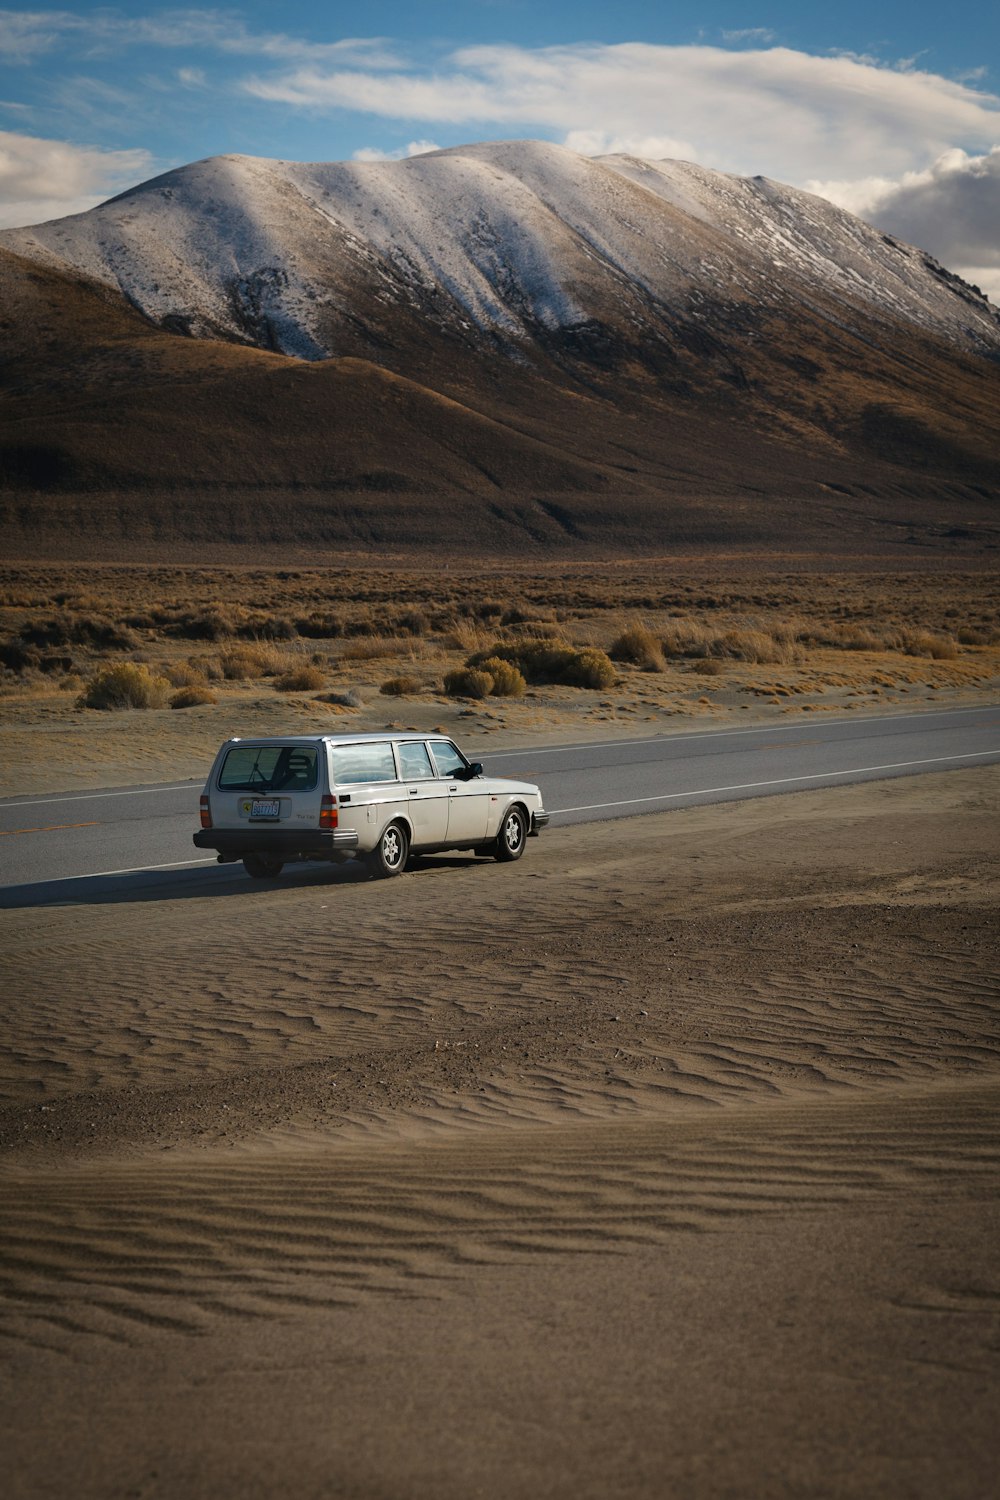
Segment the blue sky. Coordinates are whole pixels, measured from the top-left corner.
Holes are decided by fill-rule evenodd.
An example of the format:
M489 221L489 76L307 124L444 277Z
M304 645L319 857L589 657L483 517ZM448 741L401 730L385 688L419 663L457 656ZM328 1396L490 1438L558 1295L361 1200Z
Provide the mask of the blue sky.
M209 155L232 152L303 160L376 159L486 139L540 137L592 155L621 150L652 157L686 157L723 171L759 173L817 191L920 244L1000 298L1000 6L972 0L930 4L927 0L845 0L823 7L777 0L594 4L515 0L370 0L362 7L294 0L278 6L250 2L231 6L69 5L0 10L0 225L30 223L80 210L161 170Z

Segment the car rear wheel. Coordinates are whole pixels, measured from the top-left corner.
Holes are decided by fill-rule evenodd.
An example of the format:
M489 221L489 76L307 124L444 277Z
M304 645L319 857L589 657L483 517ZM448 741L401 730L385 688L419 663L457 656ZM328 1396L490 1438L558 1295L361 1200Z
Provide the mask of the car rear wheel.
M515 805L508 809L503 818L497 840L495 856L499 862L511 862L520 858L524 850L527 833L527 820L523 808Z
M255 879L273 879L279 876L283 868L283 860L277 856L263 852L253 851L243 855L243 864L248 875Z
M385 878L397 875L406 866L409 848L409 840L405 829L400 823L390 823L383 832L376 846L366 857L371 872L377 878Z

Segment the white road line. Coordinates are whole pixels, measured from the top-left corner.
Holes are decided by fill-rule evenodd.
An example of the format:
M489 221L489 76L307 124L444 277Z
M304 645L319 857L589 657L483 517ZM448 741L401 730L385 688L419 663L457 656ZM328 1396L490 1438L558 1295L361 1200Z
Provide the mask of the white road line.
M214 857L182 861L165 864L97 872L87 872L76 875L51 877L49 881L44 881L36 883L61 883L69 880L98 878L121 875L132 873L142 873L179 868L185 868L206 863L217 863Z
M772 735L814 729L825 735L826 731L840 727L853 728L864 725L918 722L925 727L929 719L949 717L954 714L996 713L1000 706L991 704L965 708L868 717L830 719L821 721L791 723L769 726L749 726L744 729L725 729L719 728L640 736L614 741L596 740L543 747L503 750L485 750L481 753L489 760L561 753L654 744L658 746L712 738L746 737L753 735ZM808 743L827 743L825 737Z
M965 754L820 773L719 787L704 788L688 791L552 810L550 816L669 800L673 800L784 785L791 785L813 780L827 780L831 778L866 774L925 765L948 763L969 759L978 759L985 755L1000 755L1000 751L984 751Z
M1 805L11 808L16 808L53 803L100 799L114 797L156 794L178 790L185 790L196 792L203 782L192 782L182 784L110 791L100 791L34 799L29 801L6 801Z

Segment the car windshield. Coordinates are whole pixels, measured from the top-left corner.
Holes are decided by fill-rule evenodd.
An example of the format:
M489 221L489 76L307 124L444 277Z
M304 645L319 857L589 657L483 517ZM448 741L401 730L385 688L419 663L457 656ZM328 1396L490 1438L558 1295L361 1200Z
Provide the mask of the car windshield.
M318 757L314 746L268 745L264 746L237 746L228 751L219 774L218 783L220 790L265 792L282 791L309 791L317 786Z

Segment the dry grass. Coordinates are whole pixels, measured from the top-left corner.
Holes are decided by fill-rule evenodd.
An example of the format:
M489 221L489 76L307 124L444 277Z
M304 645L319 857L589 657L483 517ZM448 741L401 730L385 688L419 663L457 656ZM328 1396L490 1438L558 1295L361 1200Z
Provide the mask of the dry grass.
M414 640L408 637L392 637L375 634L370 636L360 637L347 641L341 646L339 655L342 662L357 662L381 659L393 656L412 653L414 649Z
M420 692L422 685L419 679L412 676L398 676L385 681L380 685L379 692L387 696L410 696Z

